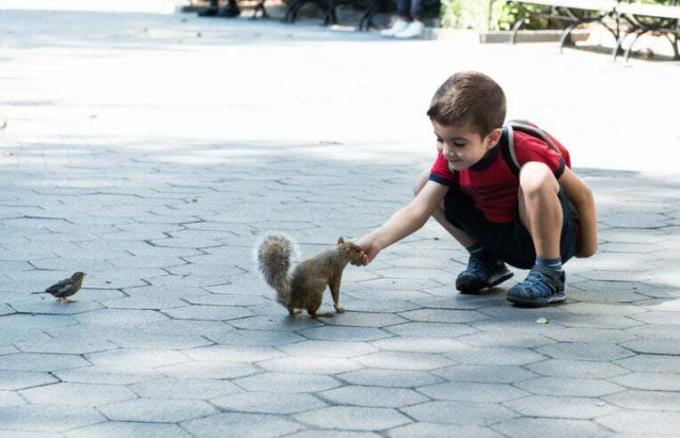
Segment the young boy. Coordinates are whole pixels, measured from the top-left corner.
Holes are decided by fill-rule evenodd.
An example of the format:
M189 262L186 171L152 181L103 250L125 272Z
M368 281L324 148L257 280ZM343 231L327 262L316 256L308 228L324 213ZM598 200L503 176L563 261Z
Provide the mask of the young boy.
M505 96L500 86L485 74L474 72L460 72L447 79L435 93L428 112L437 140L438 155L430 171L420 176L415 188L416 196L379 228L360 239L359 243L363 251L363 264L369 263L383 249L416 231L432 216L470 253L468 267L457 276L456 287L460 292L473 294L509 279L513 275L504 263L530 271L526 279L508 290L507 299L518 306L541 306L565 300L563 263L573 256L590 258L597 250L596 212L592 192L586 185L565 163L569 163L568 152L554 149L538 136L518 130L503 129L506 112Z

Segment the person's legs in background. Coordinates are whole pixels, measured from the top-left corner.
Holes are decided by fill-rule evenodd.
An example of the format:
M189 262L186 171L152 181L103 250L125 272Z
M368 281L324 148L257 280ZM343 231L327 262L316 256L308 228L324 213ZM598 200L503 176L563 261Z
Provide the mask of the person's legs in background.
M394 37L398 33L404 31L408 27L410 20L410 13L412 0L397 0L397 18L394 22L390 28L381 31L381 36L388 37Z
M423 0L410 0L410 8L408 12L411 20L407 27L394 35L396 38L404 39L419 38L423 33L424 29L424 25L422 18Z
M228 4L221 10L219 10L218 0L210 0L210 4L208 8L198 13L199 16L206 17L215 17L213 16L229 17L227 18L234 17L240 15L240 9L237 4L235 0L228 0Z

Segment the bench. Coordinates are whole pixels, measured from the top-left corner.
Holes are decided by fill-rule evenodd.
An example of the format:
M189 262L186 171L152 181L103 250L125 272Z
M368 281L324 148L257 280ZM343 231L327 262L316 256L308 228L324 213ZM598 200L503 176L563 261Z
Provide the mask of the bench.
M664 35L670 41L674 54L673 59L677 60L680 59L680 53L678 45L680 38L680 7L677 0L674 0L669 4L618 3L616 7L616 13L620 20L626 21L631 28L617 40L617 46L614 54L618 54L623 47L628 36L633 35L633 39L625 50L625 56L624 58L627 62L635 42L643 35L649 33L656 33Z
M302 6L309 2L315 2L324 12L324 16L323 25L326 26L338 23L337 14L337 9L341 4L348 3L353 5L363 11L362 15L357 26L357 30L369 30L376 27L372 20L378 11L380 6L379 0L291 0L285 14L283 22L294 23Z
M674 59L680 59L678 51L678 42L680 34L680 6L676 6L678 0L673 0L672 4L645 4L627 0L508 0L507 3L521 3L547 7L545 11L531 14L567 24L560 38L560 53L564 46L571 44L571 33L577 26L587 23L596 23L601 25L611 33L615 40L615 46L613 50L614 59L624 52L623 47L630 34L634 36L632 41L625 51L625 59L628 60L633 46L639 37L648 33L659 33L665 35L672 44L674 52ZM518 31L527 23L527 18L522 18L513 24L510 42L514 45Z

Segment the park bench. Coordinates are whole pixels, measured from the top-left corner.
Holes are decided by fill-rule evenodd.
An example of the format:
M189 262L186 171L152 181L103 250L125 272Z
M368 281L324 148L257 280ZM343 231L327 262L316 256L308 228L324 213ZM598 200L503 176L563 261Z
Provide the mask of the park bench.
M337 14L337 8L341 5L341 0L291 0L285 14L283 21L285 22L294 23L302 6L309 2L315 2L320 8L324 10L324 18L323 23L325 26L338 23ZM353 0L349 1L364 11L357 26L357 30L368 30L374 26L373 19L379 8L379 2L375 0Z
M572 44L571 33L578 26L588 23L596 23L601 25L611 33L615 40L613 55L615 59L623 52L623 46L629 35L633 35L633 40L625 51L625 59L627 60L635 43L640 36L649 33L663 34L668 38L673 47L675 59L679 59L678 46L678 41L680 34L680 8L675 0L670 4L647 4L624 0L508 0L508 3L522 3L541 6L545 6L545 10L531 15L567 24L559 40L560 53L564 46ZM514 44L519 31L527 22L528 18L521 18L513 25L510 42Z

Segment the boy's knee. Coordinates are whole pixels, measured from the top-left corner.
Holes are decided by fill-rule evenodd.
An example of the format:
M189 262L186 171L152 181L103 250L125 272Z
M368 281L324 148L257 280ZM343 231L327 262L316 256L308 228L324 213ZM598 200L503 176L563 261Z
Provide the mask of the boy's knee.
M559 185L554 175L551 170L546 164L538 162L528 162L520 169L519 182L522 192L529 195L538 193L543 190L552 190L556 193L559 189Z
M413 188L413 193L415 197L419 192L420 192L427 182L429 178L430 171L431 170L427 169L425 171L418 175L418 176L415 181Z

